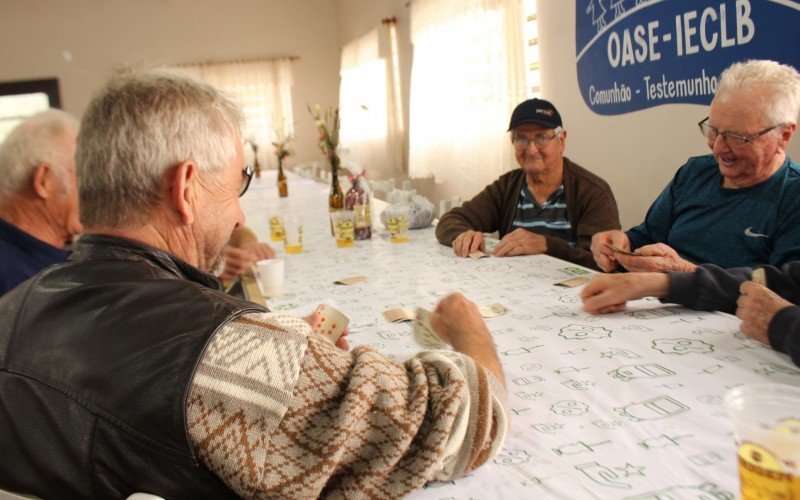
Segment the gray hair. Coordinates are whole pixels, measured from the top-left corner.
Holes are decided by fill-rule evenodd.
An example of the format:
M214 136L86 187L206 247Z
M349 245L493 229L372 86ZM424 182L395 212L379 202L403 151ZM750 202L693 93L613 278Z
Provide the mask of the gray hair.
M766 102L760 103L764 108L765 126L776 124L789 124L796 123L800 112L800 73L793 67L768 60L750 60L733 64L723 72L720 78L717 94L724 100L731 95L750 92L755 88L766 90Z
M231 100L213 87L173 70L159 69L141 72L127 72L111 79L92 100L83 118L77 146L76 159L80 203L80 217L85 226L123 227L146 220L151 210L160 200L160 190L162 179L169 169L187 160L193 160L201 173L220 174L237 154L237 142L241 140L242 113Z
M25 119L12 130L0 147L0 203L4 203L29 185L34 171L39 164L46 164L53 167L53 171L63 182L67 177L66 167L75 159L69 157L73 150L64 147L64 141L73 139L78 131L79 125L77 120L66 112L56 109L50 109Z

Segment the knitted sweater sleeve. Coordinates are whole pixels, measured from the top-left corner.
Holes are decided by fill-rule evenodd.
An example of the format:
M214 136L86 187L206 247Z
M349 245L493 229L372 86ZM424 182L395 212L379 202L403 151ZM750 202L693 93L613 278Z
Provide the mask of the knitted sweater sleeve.
M501 385L468 357L448 351L425 351L403 363L393 362L369 347L357 347L348 353L339 350L298 319L273 313L248 314L224 325L212 339L195 376L187 404L188 433L202 461L242 497L298 497L339 496L401 497L432 480L449 480L464 474L493 457L502 445L508 425L507 395Z

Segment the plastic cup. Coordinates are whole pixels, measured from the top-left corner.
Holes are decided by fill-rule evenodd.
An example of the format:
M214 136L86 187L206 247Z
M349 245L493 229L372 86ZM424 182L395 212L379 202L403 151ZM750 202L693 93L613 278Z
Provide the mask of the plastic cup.
M331 220L336 241L337 247L350 247L354 246L354 210L338 210L330 213Z
M285 251L290 254L302 253L302 245L303 229L301 217L294 215L284 216Z
M386 225L391 237L391 243L406 243L408 240L408 223L410 207L407 205L393 205L385 209L386 221Z
M800 388L782 384L750 384L731 389L725 396L725 406L733 421L738 461L742 500L785 498L800 498Z
M270 239L275 242L280 241L284 241L285 235L283 218L279 215L275 214L269 218L270 234Z
M257 262L257 266L259 281L263 295L272 298L283 295L284 281L284 259L268 259Z

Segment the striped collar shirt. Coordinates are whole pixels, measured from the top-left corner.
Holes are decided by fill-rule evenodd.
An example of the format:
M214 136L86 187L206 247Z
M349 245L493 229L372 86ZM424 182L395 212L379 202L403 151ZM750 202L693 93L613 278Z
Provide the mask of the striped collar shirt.
M537 205L534 197L526 184L523 184L513 223L513 228L523 228L534 233L552 237L556 237L566 241L571 245L576 244L572 238L571 225L567 217L566 195L563 184L557 188L541 206Z

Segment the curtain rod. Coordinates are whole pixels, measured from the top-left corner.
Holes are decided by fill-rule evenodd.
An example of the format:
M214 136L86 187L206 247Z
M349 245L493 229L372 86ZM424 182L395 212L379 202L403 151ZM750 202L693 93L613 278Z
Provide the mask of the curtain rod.
M246 59L219 60L211 61L206 61L191 63L186 63L178 64L177 67L190 66L199 66L223 64L240 63L252 63L284 60L295 61L300 60L300 56L278 56L276 57L266 57Z

